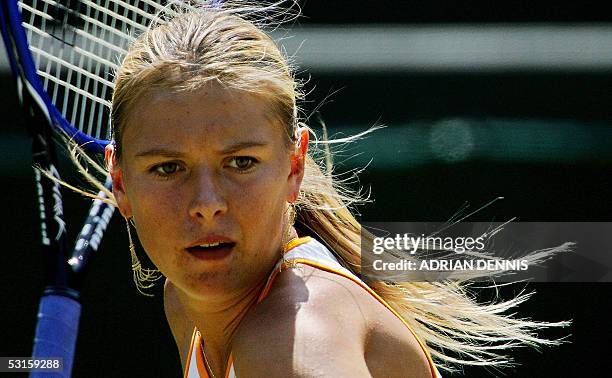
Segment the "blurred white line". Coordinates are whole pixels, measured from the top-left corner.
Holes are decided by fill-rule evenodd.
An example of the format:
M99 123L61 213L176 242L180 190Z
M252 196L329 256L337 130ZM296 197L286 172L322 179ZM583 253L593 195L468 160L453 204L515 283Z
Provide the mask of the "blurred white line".
M315 26L291 30L294 36L281 40L288 54L293 56L301 68L326 71L493 71L531 70L562 71L582 70L590 71L612 70L612 24L591 25L519 24L490 25L442 25L420 26L371 25L335 27Z
M394 71L471 72L486 71L499 72L523 70L550 71L612 71L612 24L540 24L411 25L375 25L294 26L285 34L277 30L273 37L280 39L288 54L292 56L301 69L317 71ZM3 47L0 56L0 71L8 71L8 63Z
M8 59L4 43L2 38L0 38L0 74L6 74L8 75L10 71L10 68Z

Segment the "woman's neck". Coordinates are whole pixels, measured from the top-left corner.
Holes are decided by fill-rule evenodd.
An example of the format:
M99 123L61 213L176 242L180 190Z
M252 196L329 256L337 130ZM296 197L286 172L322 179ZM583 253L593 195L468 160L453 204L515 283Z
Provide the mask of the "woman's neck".
M224 374L231 350L232 339L243 319L251 308L255 306L262 291L268 279L267 275L260 279L258 283L239 292L230 293L226 296L211 298L200 298L189 296L184 292L179 291L178 298L182 305L185 317L190 320L200 333L205 343L204 352L209 363L214 370L215 377L220 370ZM287 233L287 242L299 236L294 227L290 227Z
M215 376L219 377L219 372L225 373L225 368L231 352L232 339L242 320L251 308L256 304L260 294L267 280L267 276L257 284L241 293L237 293L227 298L217 298L213 300L202 300L187 296L183 293L178 295L185 311L185 316L192 321L194 325L200 333L205 343L204 352L210 366L214 371Z

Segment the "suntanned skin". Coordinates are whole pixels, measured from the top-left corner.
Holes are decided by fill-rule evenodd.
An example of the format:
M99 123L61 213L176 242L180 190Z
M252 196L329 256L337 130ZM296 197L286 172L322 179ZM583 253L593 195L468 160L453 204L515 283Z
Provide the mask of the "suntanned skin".
M268 296L246 314L231 341L234 366L238 377L390 377L431 377L427 359L419 344L402 322L364 290L346 278L307 266L301 265L283 271L279 274ZM188 324L175 308L175 290L170 282L166 282L165 293L166 314L180 352L183 370L187 360L194 324ZM223 377L228 360L213 369L216 377Z
M241 378L262 377L430 377L426 356L406 327L370 295L348 279L307 267L283 270L268 297L260 305L256 302L269 274L280 257L281 245L287 225L286 204L296 201L304 172L304 163L308 142L308 132L298 131L295 148L287 148L285 132L275 118L267 100L251 94L230 90L212 84L190 93L155 93L139 99L120 140L123 156L114 160L112 145L107 154L113 180L113 191L122 216L133 219L141 242L149 257L167 278L164 294L165 312L185 367L193 327L197 327L206 342L205 352L215 377L223 377L231 352L237 373ZM201 258L189 251L193 245L207 244L220 236L232 244L231 252L216 259Z

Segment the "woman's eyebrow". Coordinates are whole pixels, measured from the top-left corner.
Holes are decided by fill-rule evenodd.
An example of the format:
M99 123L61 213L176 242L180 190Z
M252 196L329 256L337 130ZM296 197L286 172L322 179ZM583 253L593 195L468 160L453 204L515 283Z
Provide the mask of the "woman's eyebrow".
M158 156L175 158L182 157L184 154L178 151L173 150L165 148L153 148L151 149L142 151L136 154L135 157L145 157Z
M161 147L157 147L139 152L134 157L147 157L158 156L174 158L179 158L185 155L184 153L174 150L166 148ZM241 150L254 147L261 147L269 145L267 142L255 141L239 141L228 146L218 151L223 154L229 154L234 153Z
M229 154L234 153L240 150L255 147L262 147L268 145L268 143L260 141L240 141L235 143L234 143L220 150L220 153L225 154Z

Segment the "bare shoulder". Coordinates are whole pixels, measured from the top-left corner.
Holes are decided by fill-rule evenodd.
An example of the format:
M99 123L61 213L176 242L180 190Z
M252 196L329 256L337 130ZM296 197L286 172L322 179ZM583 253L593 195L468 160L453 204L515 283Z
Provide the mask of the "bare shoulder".
M181 304L178 298L174 285L167 279L164 286L164 311L170 328L178 349L183 369L185 368L186 361L190 346L191 338L193 332L194 326L186 317Z
M284 270L278 276L267 298L252 309L242 322L234 338L232 348L237 376L245 375L255 377L318 377L322 376L351 377L430 377L426 359L417 341L397 318L365 290L349 279L341 276L304 265Z

